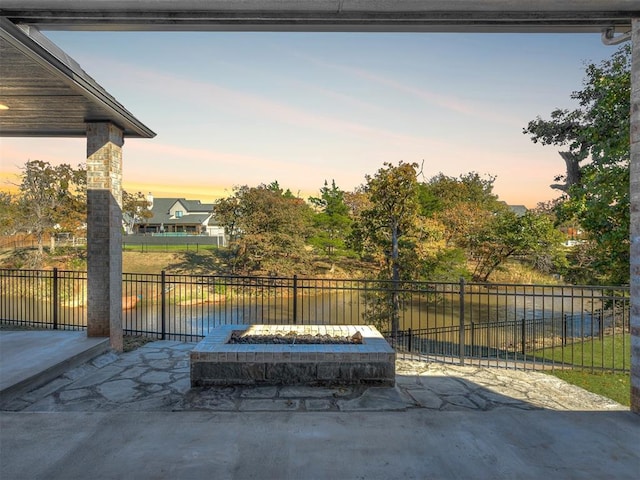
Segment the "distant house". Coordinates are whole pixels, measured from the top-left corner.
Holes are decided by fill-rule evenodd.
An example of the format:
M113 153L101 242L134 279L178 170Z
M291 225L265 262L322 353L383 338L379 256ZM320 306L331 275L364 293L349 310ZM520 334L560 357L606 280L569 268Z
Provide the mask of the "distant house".
M522 205L510 205L508 204L504 201L499 201L504 205L513 213L518 217L522 217L524 215L528 212L528 208L526 206Z
M516 216L520 217L524 215L528 210L526 206L522 205L507 205L512 212L516 214Z
M213 214L213 204L204 204L197 200L189 200L182 198L154 198L150 193L147 197L152 215L150 218L140 220L135 226L136 233L145 234L173 236L194 235L201 235L224 238L224 228L216 224Z

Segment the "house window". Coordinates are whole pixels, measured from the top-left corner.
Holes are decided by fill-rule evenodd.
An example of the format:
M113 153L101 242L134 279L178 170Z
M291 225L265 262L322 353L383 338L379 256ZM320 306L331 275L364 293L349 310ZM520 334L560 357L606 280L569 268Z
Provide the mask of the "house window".
M182 218L183 214L183 211L179 210L176 210L175 213L175 217L178 218Z

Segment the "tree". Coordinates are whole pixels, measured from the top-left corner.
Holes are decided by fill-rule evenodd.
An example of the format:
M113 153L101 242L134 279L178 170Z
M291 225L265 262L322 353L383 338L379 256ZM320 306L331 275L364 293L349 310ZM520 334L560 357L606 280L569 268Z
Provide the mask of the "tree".
M9 235L15 233L16 225L16 217L17 213L16 200L12 194L8 192L0 192L0 235Z
M387 163L373 176L366 175L367 183L365 187L371 206L361 212L353 227L352 244L360 251L370 249L381 254L381 277L391 279L390 289L388 293L392 336L397 336L399 325L399 313L400 305L399 288L401 278L409 279L414 271L411 267L417 257L415 235L418 230L418 192L416 174L417 164L401 162L397 166Z
M133 232L136 224L142 223L153 216L153 214L150 209L151 204L150 203L142 192L131 194L123 190L122 195L122 208L123 220L127 222L129 232Z
M445 269L461 276L467 276L466 263L472 268L471 277L477 281L484 281L511 256L526 256L533 266L547 272L564 265L564 256L560 248L563 237L554 227L552 217L545 213L529 212L520 218L493 193L494 176L481 177L477 172L471 172L455 178L439 174L420 186L419 200L423 214L442 223L446 248L439 251L438 260L429 266L434 271Z
M267 185L263 185L265 189L273 192L287 199L295 199L295 197L288 187L286 191L281 188L278 181L274 179L274 181Z
M39 256L43 254L43 239L46 234L51 234L56 230L65 232L74 232L86 224L86 169L81 164L76 170L66 163L55 167L46 162L39 160L33 160L26 163L24 167L19 188L20 193L18 203L19 220L22 228L34 234L37 240Z
M470 273L467 267L467 259L477 258L478 254L475 250L477 245L473 240L486 230L497 214L508 211L508 207L493 193L494 176L482 176L474 171L452 178L441 173L419 185L419 201L422 214L442 224L445 245L439 252L434 262L429 264L431 274L446 280L456 280L461 277L468 277Z
M561 221L574 217L587 234L594 247L590 270L600 273L590 280L602 283L629 283L629 235L630 219L629 215L630 103L630 77L631 47L625 44L609 58L598 65L592 64L587 65L582 90L571 93L571 98L578 101L579 107L573 110L557 109L552 112L549 120L537 119L530 122L523 132L529 135L534 143L561 146L567 149L579 167L579 174L574 184L567 187L567 192L558 210Z
M447 246L451 248L462 248L466 250L470 248L469 239L473 237L475 233L484 229L486 225L497 213L507 211L508 207L493 193L493 185L496 177L490 176L484 178L474 171L460 176L458 178L446 176L441 173L433 177L426 183L420 185L420 202L423 215L438 219L445 227Z
M496 215L486 224L484 228L471 238L470 242L473 248L475 268L473 274L475 280L486 282L491 274L507 259L515 255L526 256L538 270L549 272L554 268L564 267L566 260L562 248L563 234L555 228L553 222L548 215L529 211L520 217L508 210Z
M483 178L478 172L470 172L456 177L451 177L440 173L430 179L426 183L420 184L420 202L423 214L428 216L436 212L446 211L457 207L461 204L472 204L483 210L495 210L501 203L493 192L493 187L496 177L489 175Z
M213 213L217 223L225 228L225 233L231 244L235 242L240 233L238 229L238 224L243 214L243 207L240 203L244 193L249 187L243 186L234 188L235 193L231 196L217 200L214 204Z
M232 270L246 273L263 272L273 275L290 273L304 264L307 256L305 242L309 234L310 208L302 199L294 197L290 192L283 192L275 182L269 185L261 185L257 187L235 187L233 196L217 201L214 205L214 214L229 236Z
M337 250L344 249L352 221L349 215L349 207L345 204L344 192L338 188L333 180L330 188L326 181L320 191L320 197L310 197L308 201L320 211L313 216L313 222L316 229L316 233L310 240L311 244L320 248L329 256L334 256Z

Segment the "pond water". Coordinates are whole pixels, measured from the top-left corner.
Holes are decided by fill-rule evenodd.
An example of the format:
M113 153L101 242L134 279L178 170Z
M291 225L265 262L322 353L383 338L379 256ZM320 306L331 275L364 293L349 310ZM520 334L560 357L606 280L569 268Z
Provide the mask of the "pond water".
M567 329L573 335L598 334L603 325L598 321L603 305L602 299L591 291L585 292L572 289L569 296L562 290L551 291L528 289L499 291L487 289L466 291L462 303L459 292L453 291L411 293L403 298L399 316L399 330L404 331L438 330L438 336L458 342L460 319L464 314L464 325L473 325L473 331L479 335L483 325L511 322L508 328L514 331L512 337L522 336L521 328L550 328L557 334L567 334ZM196 300L183 301L172 297L172 292L166 295L163 316L161 297L156 294L142 295L133 307L123 312L123 328L138 332L165 332L169 335L190 336L203 336L219 325L263 323L268 324L373 324L371 314L374 310L371 296L356 290L329 290L320 295L299 294L295 300L292 296L285 297L238 295L218 296L208 302ZM11 297L0 295L0 320L32 320L36 318L42 322L52 322L53 310L50 303L29 297ZM61 327L86 325L86 306L61 306L58 311L58 322ZM294 317L294 302L297 311Z

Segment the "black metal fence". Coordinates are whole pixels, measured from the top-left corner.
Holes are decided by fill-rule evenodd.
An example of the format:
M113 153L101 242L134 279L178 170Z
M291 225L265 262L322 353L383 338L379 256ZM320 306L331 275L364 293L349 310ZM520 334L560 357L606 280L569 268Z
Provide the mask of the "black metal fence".
M154 234L135 234L123 236L122 246L124 250L131 250L145 252L152 252L163 251L167 252L176 251L190 251L211 250L226 246L226 239L224 234L218 235L208 235L180 233L170 233L162 234L156 233Z
M186 275L161 274L123 274L123 324L125 333L194 342L219 325L240 323L293 324L375 324L399 351L415 358L520 368L581 368L593 370L630 371L629 289L624 287L503 285L421 282L399 282L367 280ZM81 329L86 327L86 272L54 271L0 270L0 321L19 325L63 329Z

